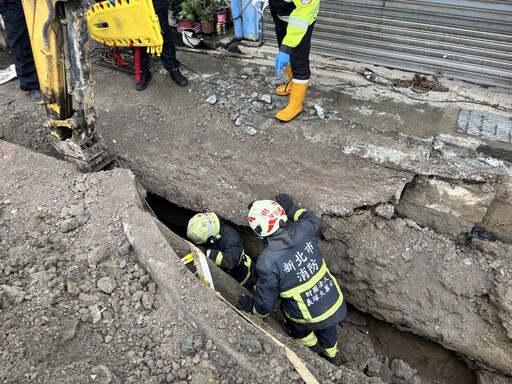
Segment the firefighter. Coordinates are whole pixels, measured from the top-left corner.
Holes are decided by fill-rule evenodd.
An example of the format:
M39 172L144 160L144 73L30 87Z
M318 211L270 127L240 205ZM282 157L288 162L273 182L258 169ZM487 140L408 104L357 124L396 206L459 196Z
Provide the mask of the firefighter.
M195 244L205 248L206 256L210 258L214 263L228 273L243 286L251 291L254 287L255 279L254 274L255 266L250 257L244 252L244 248L239 234L234 228L227 224L214 213L210 212L196 214L189 220L187 228L187 237Z
M259 237L266 240L267 246L258 259L256 266L258 278L255 289L255 299L244 295L239 296L238 308L262 318L268 317L280 296L281 300L281 311L285 317L290 336L300 341L310 349L334 364L337 351L337 326L347 315L347 307L338 283L329 271L321 255L317 240L322 221L319 217L296 206L288 195L280 194L273 200L258 200L249 205L248 221L250 226Z
M309 57L312 33L320 4L320 0L270 0L269 5L275 26L275 31L279 48L275 61L275 67L278 78L285 67L289 82L276 88L276 94L281 96L290 95L289 103L286 108L277 112L275 116L278 120L286 122L290 121L302 112L302 107L311 73L310 68Z

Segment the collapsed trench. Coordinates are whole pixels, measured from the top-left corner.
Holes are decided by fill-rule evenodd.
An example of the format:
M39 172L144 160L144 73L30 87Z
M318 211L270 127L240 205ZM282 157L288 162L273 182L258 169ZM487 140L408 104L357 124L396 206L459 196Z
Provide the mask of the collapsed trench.
M449 350L434 342L411 333L399 330L391 324L376 318L359 310L348 302L348 316L340 325L338 332L339 363L350 367L352 361L348 355L354 351L361 352L367 345L351 338L350 332L344 330L348 324L358 332L368 335L371 340L373 350L380 360L391 361L395 359L402 359L423 378L422 383L434 383L445 384L457 382L459 384L477 384L475 372L469 368L466 363L460 360L455 352ZM186 238L186 230L188 222L197 212L181 207L156 194L147 192L146 202L160 221L179 237ZM237 229L241 236L247 254L256 262L256 256L262 252L265 246L253 236L252 230L247 226L239 226L227 220L227 223ZM274 310L271 315L275 318L267 323L277 331L286 333L279 311ZM349 350L346 354L343 350L344 346ZM218 284L223 281L215 281L216 289ZM343 282L339 283L343 291ZM232 279L229 275L225 274L228 279ZM362 370L367 374L367 369ZM354 345L350 346L351 341Z

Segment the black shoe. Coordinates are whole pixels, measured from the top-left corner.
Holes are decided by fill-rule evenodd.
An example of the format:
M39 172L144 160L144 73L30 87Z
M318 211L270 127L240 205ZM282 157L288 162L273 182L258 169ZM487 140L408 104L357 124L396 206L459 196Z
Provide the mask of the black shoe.
M171 78L176 82L176 84L182 87L186 86L188 84L188 80L182 75L178 67L171 69L170 74Z
M146 72L148 73L142 73L141 76L140 80L137 84L136 82L136 90L138 91L142 91L146 89L148 85L150 80L151 80L152 76L150 72Z
M44 103L43 98L43 96L40 90L31 90L30 92L32 100L37 104L42 104Z
M336 356L334 357L329 357L323 353L322 352L318 354L320 356L326 360L330 363L334 365L338 365L337 362Z

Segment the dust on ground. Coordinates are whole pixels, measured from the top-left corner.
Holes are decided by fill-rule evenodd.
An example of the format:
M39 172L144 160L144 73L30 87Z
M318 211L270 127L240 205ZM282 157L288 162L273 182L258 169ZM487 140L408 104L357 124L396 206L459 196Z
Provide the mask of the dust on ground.
M119 213L123 207L96 207L94 212L90 204L106 192L96 188L86 175L77 175L64 167L55 171L62 180L49 185L46 179L27 180L28 176L13 171L2 194L2 248L1 282L4 292L2 304L2 331L6 336L1 351L4 382L99 382L104 383L127 382L151 383L178 382L257 382L257 378L247 376L232 358L217 349L215 343L184 322L165 306L155 284L137 263L120 227ZM190 143L197 140L207 147L226 141L231 144L251 142L245 149L243 162L259 162L258 149L283 139L265 133L278 124L268 120L286 102L272 94L272 88L278 81L269 72L268 68L249 65L234 78L231 72L229 59L220 65L221 71L212 72L206 55L181 53L180 59L191 82L189 87L179 89L165 73L157 74L150 84L157 92L135 92L133 77L96 66L98 127L113 152L128 157L141 146L150 146L154 156L166 156L167 142L183 142L182 153L197 151L197 160L206 160ZM60 157L47 141L41 124L45 117L44 109L33 105L31 101L17 92L17 82L11 82L2 88L1 106L3 121L0 125L1 138L55 157ZM390 382L395 376L404 380L429 381L414 374L414 368L398 362L391 368L391 361L373 350L369 338L362 336L358 339L365 348L358 352L354 342L352 356L344 354L342 363L355 372L362 371ZM322 106L310 99L299 121L340 120L335 104ZM280 372L275 361L276 375L270 382L302 382L294 371ZM290 152L301 144L302 138L289 133L280 125L277 132L284 135ZM356 325L355 332L364 333L366 324L355 315L346 322ZM333 370L323 378L338 383L345 371ZM43 186L35 194L33 185ZM176 165L187 171L185 163Z
M0 312L2 337L0 341L0 378L3 383L261 383L299 383L303 380L283 354L281 348L248 330L249 325L232 313L212 295L210 300L196 300L196 292L207 289L190 273L186 273L179 259L167 254L159 272L173 271L170 278L179 282L177 301L189 304L188 314L177 310L177 302L169 302L162 289L136 260L133 245L126 238L127 213L135 208L137 220L143 214L141 201L130 171L120 169L88 175L80 174L67 163L60 163L2 140L0 148L2 179L2 192L0 202ZM320 382L375 383L381 382L343 367L335 367L302 347L302 355ZM148 226L138 226L145 234L144 242L152 238ZM398 374L414 372L402 363L397 369ZM206 327L190 317L199 315L207 321ZM155 243L156 249L164 249L164 243Z

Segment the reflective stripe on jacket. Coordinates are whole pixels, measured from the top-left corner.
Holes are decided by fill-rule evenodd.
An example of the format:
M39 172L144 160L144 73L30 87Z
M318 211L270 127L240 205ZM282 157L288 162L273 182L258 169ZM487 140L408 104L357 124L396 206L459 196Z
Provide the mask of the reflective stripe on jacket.
M232 227L226 224L221 220L220 231L218 235L208 240L204 245L206 248L206 255L218 266L231 275L234 279L247 288L251 288L254 283L252 276L255 268L251 258L244 252L242 240L238 232Z
M292 0L288 1L282 0L270 0L269 4L271 8L275 9L278 17L282 20L288 22L287 32L280 49L285 52L290 53L291 49L296 47L302 40L309 26L316 20L318 13L320 4L320 0Z
M281 297L281 306L286 317L295 323L304 325L304 329L320 329L324 326L329 326L341 321L345 314L342 310L343 296L340 288L336 280L329 271L321 255L318 244L317 239L321 224L321 219L311 213L294 207L287 212L289 219L298 218L298 221L289 225L274 235L268 238L268 246L258 259L256 267L258 274L258 281L256 287L256 297L253 313L260 317L266 317L274 307L279 297Z
M239 233L232 227L221 221L220 229L220 233L214 238L205 243L204 246L209 249L208 256L218 266L229 271L237 266L241 260L243 252L243 244Z

